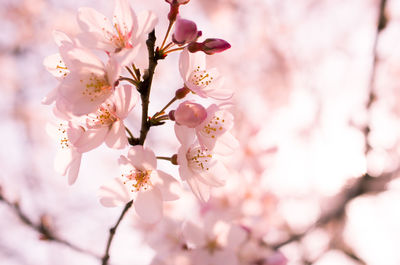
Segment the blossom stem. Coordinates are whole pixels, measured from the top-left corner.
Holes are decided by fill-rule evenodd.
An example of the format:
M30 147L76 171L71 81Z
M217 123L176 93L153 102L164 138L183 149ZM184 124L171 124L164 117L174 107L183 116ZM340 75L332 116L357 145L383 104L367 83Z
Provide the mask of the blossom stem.
M178 99L176 96L170 100L160 111L153 115L152 119L154 119L158 117L160 115L162 115L167 108Z
M136 139L135 138L132 133L128 128L128 127L125 126L125 129L127 133L128 133L130 138L132 139Z
M161 160L165 160L170 161L172 160L171 157L169 157L157 156L156 158Z
M123 218L129 209L132 205L133 201L129 201L125 206L118 219L116 223L109 231L109 236L107 244L105 253L103 257L102 258L102 265L107 265L110 257L109 253L112 242L117 229Z
M140 83L130 78L126 77L121 77L117 80L122 81L127 81L137 87L139 84Z
M127 66L124 68L126 68L136 82L140 82L139 81L135 73Z
M164 54L172 53L171 52L183 50L185 47L179 47L181 48L177 48L166 51L165 50Z
M168 27L168 28L163 41L161 46L160 50L163 50L164 45L168 37L173 25L175 21L170 21Z

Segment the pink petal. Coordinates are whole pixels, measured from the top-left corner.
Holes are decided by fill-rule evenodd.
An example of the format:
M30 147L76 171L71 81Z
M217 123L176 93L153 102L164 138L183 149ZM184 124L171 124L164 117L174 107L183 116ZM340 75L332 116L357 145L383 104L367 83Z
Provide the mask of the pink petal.
M185 82L189 79L189 77L194 70L198 67L203 71L206 67L206 59L204 54L202 53L189 53L189 52L186 47L181 53L180 55L179 64L179 69L181 76Z
M78 152L82 153L87 152L101 145L104 141L107 134L109 130L108 127L101 127L97 129L90 129L84 132L83 134L74 144Z
M182 230L182 234L186 242L190 247L195 248L200 248L206 245L206 235L203 230L197 225L189 221L189 222L184 223Z
M153 151L140 145L138 145L130 148L128 152L128 158L131 162L134 167L143 170L152 170L156 169L157 165L157 162L156 157Z
M97 74L98 75L104 75L104 65L102 61L94 54L90 51L86 49L78 47L74 45L67 44L60 47L59 51L62 58L65 64L70 71L74 70L78 71L87 66L89 71Z
M165 201L171 201L179 199L179 194L181 190L180 187L179 182L174 178L170 175L158 169L154 175L154 172L151 176L153 182L155 187L156 187L161 191L162 195L162 199ZM157 179L157 183L155 183L154 179Z
M122 121L120 120L116 120L118 121L114 122L105 139L105 142L108 147L115 149L122 149L128 145L128 142L127 137L125 133L125 127Z
M118 52L113 54L112 57L121 67L129 65L131 65L134 59L136 64L136 59L135 59L142 45L142 43L136 43L133 48L125 48Z
M76 154L78 155L74 156L74 159L70 165L69 168L67 175L68 179L68 184L70 185L74 184L78 176L80 168L82 154Z
M140 191L137 196L136 200L134 202L135 209L137 214L141 218L146 222L153 223L160 221L163 215L162 195L160 190L156 188L151 188L144 191Z
M65 148L56 153L54 161L54 168L56 172L64 176L66 175L68 170L70 166L73 162L78 154L77 152L70 148Z
M113 32L114 29L112 28L111 21L106 17L102 14L95 10L95 9L87 7L82 7L78 9L78 18L77 16L78 23L82 30L86 32L96 32L101 34L105 32Z
M210 196L211 189L210 186L203 183L197 180L197 178L192 176L188 176L185 180L186 180L189 186L194 194L200 201L205 202L209 200Z
M213 150L216 153L222 155L229 155L233 154L234 151L238 149L240 145L238 140L229 132L226 132L226 133L219 137L217 141Z
M175 124L174 128L176 136L177 136L178 140L181 144L185 146L189 146L194 142L195 138L195 131L193 128L189 128L185 126L180 126L176 124Z
M123 205L125 204L131 200L130 194L128 190L124 184L121 178L114 178L102 186L100 188L99 192L100 202L103 206L108 207L113 207Z
M247 239L248 235L246 231L242 228L239 226L235 225L231 225L230 228L227 239L227 244L226 248L228 248L232 250L235 250Z
M135 169L133 165L131 163L126 157L121 155L119 159L118 160L119 165L121 173L125 175L129 175Z
M111 57L105 67L106 74L108 83L114 87L115 82L116 82L119 77L121 73L121 67L117 60L115 58Z
M48 72L53 75L53 76L59 80L62 80L69 73L69 69L64 69L65 65L59 53L51 55L48 56L44 59L43 64Z
M127 0L116 0L116 3L114 11L113 20L113 24L117 26L120 31L120 33L124 36L130 33L132 30L133 25L137 23L133 21L137 19L129 4Z
M58 46L60 47L61 46L64 44L69 43L67 44L72 44L73 42L69 36L63 32L55 30L51 33L53 33L53 38L57 45Z
M126 118L130 112L137 103L139 99L139 92L136 91L132 86L128 85L122 85L124 86L119 86L115 89L114 96L116 111L117 116L122 119Z
M134 44L138 42L140 40L146 39L147 38L147 34L153 30L158 22L158 19L154 12L148 11L142 11L138 16L138 25L134 38Z

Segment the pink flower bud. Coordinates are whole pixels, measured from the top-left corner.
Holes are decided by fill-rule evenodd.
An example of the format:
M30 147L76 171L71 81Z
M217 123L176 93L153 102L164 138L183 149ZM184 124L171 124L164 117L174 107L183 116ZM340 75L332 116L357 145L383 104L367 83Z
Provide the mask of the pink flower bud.
M202 51L207 54L210 55L221 52L231 47L231 45L227 42L225 40L212 38L213 39L207 39L201 43L195 42L189 43L188 48L189 52L193 53L198 51Z
M175 111L174 114L175 121L180 125L184 125L190 128L194 128L203 122L207 117L207 112L205 108L201 105L193 102L187 101L183 101L178 107Z
M175 25L175 30L172 36L172 38L173 42L179 45L183 45L194 41L200 36L201 36L201 31L197 31L197 27L195 23L192 21L184 19L178 18Z

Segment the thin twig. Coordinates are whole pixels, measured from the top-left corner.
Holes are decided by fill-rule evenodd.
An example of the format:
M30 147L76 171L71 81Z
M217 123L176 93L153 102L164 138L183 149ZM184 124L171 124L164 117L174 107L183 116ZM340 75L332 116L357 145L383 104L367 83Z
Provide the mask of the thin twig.
M110 257L109 253L111 246L114 237L117 229L123 218L129 209L132 205L133 201L129 201L125 206L118 219L116 223L109 231L109 237L107 243L106 249L104 255L102 259L102 265L107 265Z
M153 115L152 119L154 119L158 117L158 116L163 114L166 109L177 100L177 97L176 96L170 100L162 109Z
M43 217L41 221L38 225L33 221L24 213L20 207L19 203L15 202L14 203L9 201L0 193L0 201L4 203L10 207L18 217L22 223L31 228L40 234L42 239L55 242L68 247L75 251L91 256L100 260L100 256L88 250L83 249L64 239L60 238L53 233L50 229L49 225L45 221Z

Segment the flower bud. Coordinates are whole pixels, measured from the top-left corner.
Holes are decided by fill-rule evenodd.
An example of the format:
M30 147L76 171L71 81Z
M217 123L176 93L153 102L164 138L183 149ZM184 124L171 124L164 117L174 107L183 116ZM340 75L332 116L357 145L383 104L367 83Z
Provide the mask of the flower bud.
M171 110L168 114L168 118L172 121L175 121L175 114L174 116L175 110Z
M172 39L174 43L179 45L180 46L194 41L199 37L201 36L201 31L197 31L197 27L195 23L192 21L184 19L178 18L175 25L175 30L172 36Z
M231 46L229 43L224 40L220 39L210 38L212 39L207 39L201 43L195 42L189 43L188 48L189 52L194 53L198 51L202 51L207 54L211 55L215 53L219 53L225 50L230 48Z
M175 111L174 114L175 121L180 125L184 125L190 128L194 128L200 124L205 120L207 116L207 112L205 108L201 105L193 102L187 101L181 103Z

